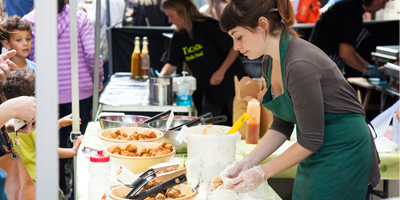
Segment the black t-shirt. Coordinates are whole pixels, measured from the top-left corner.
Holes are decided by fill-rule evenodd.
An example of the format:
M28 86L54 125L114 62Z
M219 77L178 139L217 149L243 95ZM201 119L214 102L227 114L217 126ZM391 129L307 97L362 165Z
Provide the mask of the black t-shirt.
M364 39L362 31L362 16L364 12L361 0L350 0L346 1L342 1L338 2L331 7L324 13L320 17L316 24L310 37L309 41L318 47L322 50L337 64L339 68L343 71L345 64L339 57L339 43L345 43L350 44L357 48L359 44Z
M234 75L238 76L239 80L245 75L243 64L239 56L236 59L226 72L223 82L216 86L211 86L209 82L214 72L219 69L226 58L233 44L233 40L228 34L223 32L220 30L218 21L210 18L207 18L204 22L193 22L193 40L186 31L181 33L175 32L171 41L169 52L164 61L172 65L180 67L183 60L188 65L197 81L197 90L204 92L207 99L211 102L216 104L225 102L234 97Z

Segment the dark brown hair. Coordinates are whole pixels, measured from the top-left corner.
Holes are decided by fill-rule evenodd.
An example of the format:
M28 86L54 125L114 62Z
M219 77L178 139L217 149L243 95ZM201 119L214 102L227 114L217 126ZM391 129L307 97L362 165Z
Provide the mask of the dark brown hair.
M232 29L239 26L243 27L251 31L258 27L259 23L258 21L260 17L264 17L268 20L269 24L269 33L276 37L280 33L282 29L285 30L292 35L299 36L296 32L292 27L295 22L295 15L291 3L287 0L232 0L232 2L227 5L223 11L220 21L220 26L221 30L227 32Z
M34 70L25 68L20 68L10 74L10 76L6 78L2 85L3 92L7 99L9 99L21 96L30 96L34 93L35 89L35 75Z
M5 40L9 41L9 40L11 36L10 34L14 32L12 31L27 31L31 32L32 28L30 23L24 20L23 20L18 16L14 15L7 18L8 19L1 24L2 29L1 30L1 34Z
M185 30L186 30L191 38L193 37L193 23L194 21L201 22L205 20L206 16L200 13L198 10L197 6L190 0L163 0L161 4L161 8L164 12L167 8L168 9L176 11L181 18L182 22L182 27L181 29L177 28L177 32L181 32Z

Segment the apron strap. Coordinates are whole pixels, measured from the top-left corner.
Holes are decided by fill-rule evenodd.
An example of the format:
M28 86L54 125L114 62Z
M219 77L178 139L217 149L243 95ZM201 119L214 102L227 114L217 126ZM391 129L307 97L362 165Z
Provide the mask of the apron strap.
M369 119L366 117L365 116L365 120L370 127L371 125L371 127L373 130L375 134L376 135L372 138L376 139L377 138L377 134L375 130L373 125L371 124Z

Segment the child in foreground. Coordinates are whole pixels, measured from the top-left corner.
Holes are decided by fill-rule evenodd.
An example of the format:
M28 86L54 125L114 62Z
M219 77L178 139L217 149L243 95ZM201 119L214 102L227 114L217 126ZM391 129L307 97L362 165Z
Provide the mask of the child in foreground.
M22 160L26 167L32 179L35 181L36 178L35 173L35 150L36 142L35 144L36 133L35 126L27 126L20 129L16 132L14 131L13 120L9 120L12 121L8 123L7 128L13 140L15 148L20 155ZM22 96L30 96L34 93L35 89L35 74L33 70L25 68L21 68L23 69L18 69L9 76L3 83L2 88L7 99L10 99ZM83 137L83 135L78 137L76 143L72 148L58 148L59 158L70 158L76 156ZM58 127L60 128L71 125L73 121L72 114L70 114L58 120ZM61 191L60 196L61 198L63 195Z

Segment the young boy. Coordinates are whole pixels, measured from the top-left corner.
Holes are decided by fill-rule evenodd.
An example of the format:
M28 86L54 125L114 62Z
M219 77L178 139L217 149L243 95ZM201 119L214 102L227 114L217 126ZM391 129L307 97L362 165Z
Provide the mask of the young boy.
M31 50L31 34L32 28L30 23L21 19L19 16L11 16L4 22L1 25L2 28L1 33L3 37L3 41L2 43L4 47L8 50L16 49L17 54L13 57L9 59L16 64L18 68L26 68L36 70L36 64L28 59L27 58Z
M10 134L14 141L14 146L17 151L20 155L29 173L35 182L35 138L36 132L34 126L29 130L28 126L25 128L18 130L18 134L14 131L13 126L8 126L7 128ZM14 72L12 72L8 78L4 81L2 86L5 96L9 99L21 96L30 96L34 93L35 89L35 74L33 70L24 68L22 69L18 69ZM83 138L83 135L77 138L75 146L71 148L58 148L59 158L69 158L74 157L77 153L78 149ZM59 128L71 125L72 123L72 114L61 118L58 122Z

